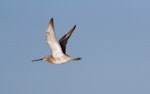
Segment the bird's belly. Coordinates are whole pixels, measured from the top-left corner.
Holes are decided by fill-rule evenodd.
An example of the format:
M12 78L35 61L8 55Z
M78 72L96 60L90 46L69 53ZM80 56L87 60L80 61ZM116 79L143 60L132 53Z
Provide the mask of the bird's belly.
M69 57L59 57L61 58L56 58L52 61L51 62L51 63L56 64L62 64L67 62L71 60L71 58Z

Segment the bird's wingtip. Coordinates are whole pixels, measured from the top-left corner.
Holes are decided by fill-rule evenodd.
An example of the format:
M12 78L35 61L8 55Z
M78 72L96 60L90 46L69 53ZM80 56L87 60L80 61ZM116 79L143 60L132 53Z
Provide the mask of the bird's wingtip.
M53 24L53 16L50 20L50 24Z
M53 20L53 18L52 16L50 20Z

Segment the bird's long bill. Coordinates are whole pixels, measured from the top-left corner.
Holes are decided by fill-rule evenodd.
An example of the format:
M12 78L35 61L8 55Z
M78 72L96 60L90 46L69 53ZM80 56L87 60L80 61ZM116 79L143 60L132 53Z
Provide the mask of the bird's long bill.
M40 61L44 59L42 58L40 59L32 60L32 62L36 61Z

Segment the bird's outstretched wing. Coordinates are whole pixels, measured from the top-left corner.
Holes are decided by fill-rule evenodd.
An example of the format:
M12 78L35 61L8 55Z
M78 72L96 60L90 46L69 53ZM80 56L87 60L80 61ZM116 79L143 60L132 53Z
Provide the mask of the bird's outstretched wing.
M59 40L59 42L61 46L63 53L67 55L66 52L66 45L68 40L72 34L76 27L76 24L72 29Z
M64 54L58 41L56 37L54 27L54 22L52 17L48 25L48 27L46 31L46 41L51 50L53 58L54 57L59 57L64 55Z

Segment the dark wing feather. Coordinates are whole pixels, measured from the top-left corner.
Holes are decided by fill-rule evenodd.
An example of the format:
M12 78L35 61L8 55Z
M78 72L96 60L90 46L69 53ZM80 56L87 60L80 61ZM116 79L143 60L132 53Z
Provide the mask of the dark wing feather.
M76 24L72 29L59 40L59 42L61 46L63 53L66 54L66 45L68 40L72 34L75 28L76 28Z

